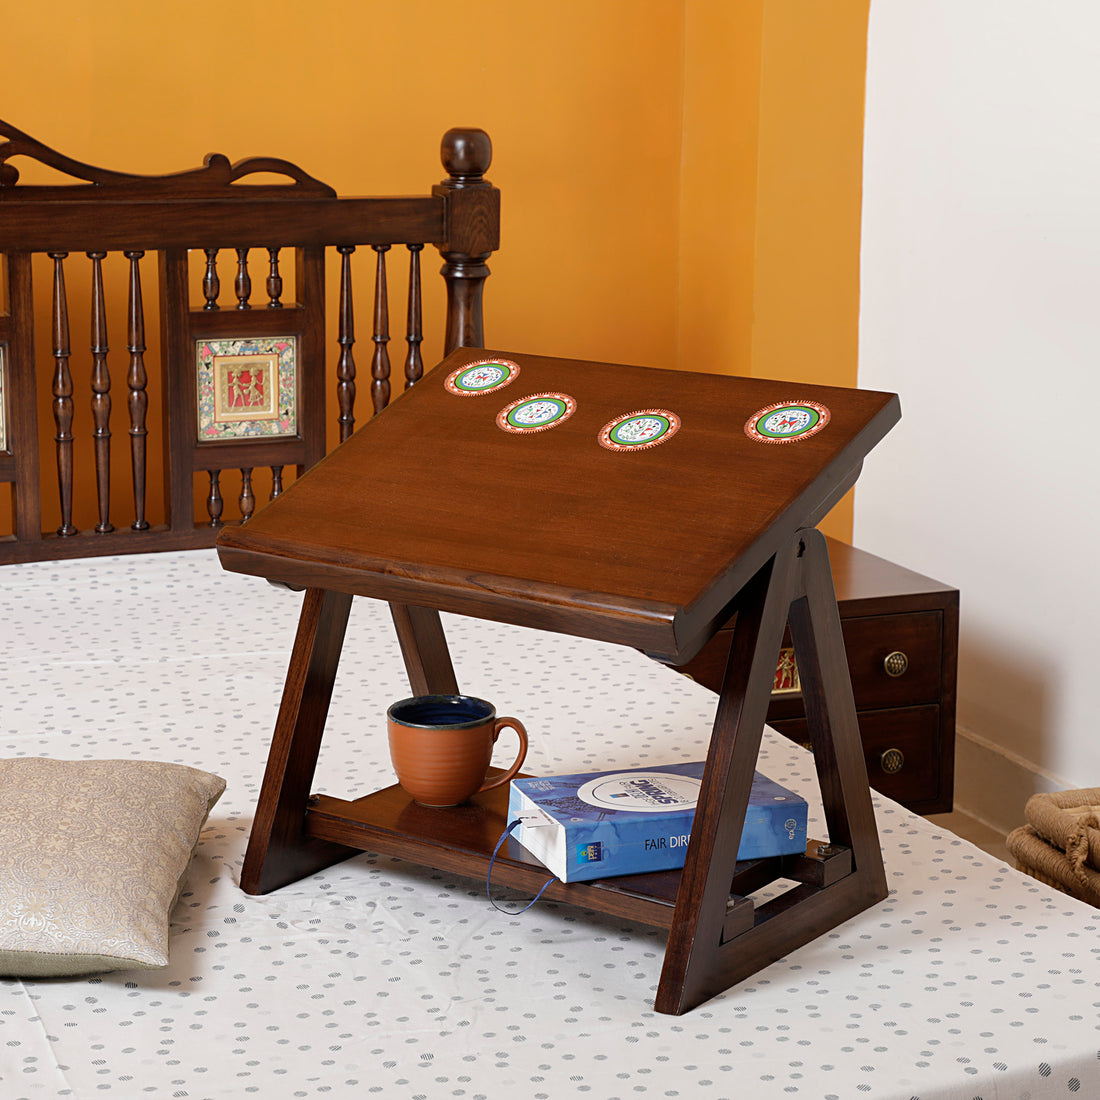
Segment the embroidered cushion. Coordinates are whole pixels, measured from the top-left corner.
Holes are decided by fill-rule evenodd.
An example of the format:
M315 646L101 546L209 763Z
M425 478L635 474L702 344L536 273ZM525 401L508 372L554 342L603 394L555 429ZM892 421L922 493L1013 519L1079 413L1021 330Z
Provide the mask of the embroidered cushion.
M72 761L40 758L0 759L0 976L40 977L87 974L111 970L164 968L168 963L169 918L205 820L226 786L222 778L182 765L133 760Z

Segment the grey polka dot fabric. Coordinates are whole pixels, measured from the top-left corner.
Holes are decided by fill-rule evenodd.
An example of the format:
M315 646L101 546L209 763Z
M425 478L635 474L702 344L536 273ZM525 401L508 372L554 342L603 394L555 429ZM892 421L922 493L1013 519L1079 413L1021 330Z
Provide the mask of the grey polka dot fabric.
M171 1100L405 1097L420 1100L710 1098L822 1100L997 1100L1100 1096L1100 929L1096 911L1037 883L882 798L876 804L891 891L890 898L683 1017L659 1016L651 1008L665 945L660 932L542 900L523 915L499 913L487 902L483 884L366 853L263 898L243 895L238 879L302 596L221 570L212 551L7 567L0 572L0 609L5 657L0 674L0 756L157 759L215 772L229 782L206 827L173 917L168 969L79 979L0 982L0 1096L12 1100L64 1097ZM524 771L539 774L698 760L704 756L716 699L709 692L627 649L449 616L445 621L461 686L525 721L532 741ZM353 797L393 782L386 749L385 709L409 692L386 606L359 599L354 607L315 789ZM760 769L815 802L816 782L809 754L766 731ZM500 904L517 909L527 900L500 891ZM810 834L826 839L819 813Z

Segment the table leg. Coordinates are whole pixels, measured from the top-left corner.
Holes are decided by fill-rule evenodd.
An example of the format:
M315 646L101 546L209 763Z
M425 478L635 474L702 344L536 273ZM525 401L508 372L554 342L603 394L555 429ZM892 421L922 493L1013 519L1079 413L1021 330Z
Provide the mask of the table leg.
M696 813L655 1005L658 1012L680 1015L885 897L887 892L825 543L817 530L803 530L772 559L743 590ZM832 844L852 847L852 872L824 885L802 884L756 910L750 927L745 927L742 904L731 905L730 888L784 627L789 616Z
M412 691L415 696L434 694L456 694L459 690L442 627L439 612L433 609L414 605L390 604L391 613L396 629Z
M802 693L830 843L852 848L854 864L875 902L888 894L849 672L825 539L816 529L805 533L803 561L804 597L791 603L789 623L799 669L810 669L809 677L802 680Z
M303 834L303 824L353 596L348 594L313 588L306 591L260 796L241 876L241 887L246 893L261 894L295 881L357 853L357 849L308 838Z
M797 572L797 546L790 546L766 565L743 590L691 835L655 1006L658 1012L680 1014L731 984L714 968L716 956L724 938L726 913L739 844L786 619L792 573Z

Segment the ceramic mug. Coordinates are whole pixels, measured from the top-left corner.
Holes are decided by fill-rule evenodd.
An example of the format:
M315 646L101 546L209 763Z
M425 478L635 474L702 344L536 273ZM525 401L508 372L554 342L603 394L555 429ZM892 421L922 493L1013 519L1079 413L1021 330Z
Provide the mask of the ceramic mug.
M527 752L527 733L522 723L511 717L497 718L494 706L483 699L455 694L422 696L395 702L387 710L390 755L400 786L419 804L436 807L459 805L476 794L505 784L519 771ZM520 745L519 753L511 767L501 775L487 779L493 749L501 730L510 727L516 731Z

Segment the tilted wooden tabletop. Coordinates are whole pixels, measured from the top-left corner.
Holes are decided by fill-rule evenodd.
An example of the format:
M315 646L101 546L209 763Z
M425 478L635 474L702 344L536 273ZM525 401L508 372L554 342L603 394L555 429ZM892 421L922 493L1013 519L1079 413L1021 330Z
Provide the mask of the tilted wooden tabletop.
M886 393L464 348L457 351L241 527L225 528L218 541L223 567L275 579L632 645L673 664L690 659L724 619L727 605L758 568L800 527L814 526L858 477L862 460L901 416L898 397ZM600 433L621 416L653 409L663 437L643 447L627 432L618 448ZM780 424L775 436L751 431L766 409L791 404L809 407L811 428ZM510 362L504 382L482 390L462 385L468 367L483 360ZM509 426L497 422L510 406L536 398L544 404L519 406Z

